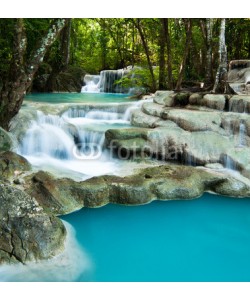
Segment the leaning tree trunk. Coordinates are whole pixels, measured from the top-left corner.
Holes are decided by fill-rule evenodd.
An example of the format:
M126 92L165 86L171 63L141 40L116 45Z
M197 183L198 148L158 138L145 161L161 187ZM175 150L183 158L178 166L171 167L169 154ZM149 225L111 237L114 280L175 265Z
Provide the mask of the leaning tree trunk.
M65 25L65 19L56 19L51 25L48 31L40 41L27 59L25 64L24 58L26 51L27 41L23 19L16 19L14 31L13 52L12 61L10 65L9 72L7 79L4 81L2 89L0 93L0 126L7 130L9 129L10 121L18 112L21 107L26 92L31 85L35 74L45 55L47 50L56 39L59 33Z
M180 66L178 78L177 83L175 88L178 92L180 90L182 82L187 59L189 52L191 42L192 32L192 20L190 19L183 19L184 22L186 30L186 39L184 52L182 61Z
M225 40L225 27L226 21L225 19L221 19L220 31L219 46L219 65L217 71L214 85L213 89L213 93L215 93L218 89L219 84L220 80L222 77L227 71L227 52Z

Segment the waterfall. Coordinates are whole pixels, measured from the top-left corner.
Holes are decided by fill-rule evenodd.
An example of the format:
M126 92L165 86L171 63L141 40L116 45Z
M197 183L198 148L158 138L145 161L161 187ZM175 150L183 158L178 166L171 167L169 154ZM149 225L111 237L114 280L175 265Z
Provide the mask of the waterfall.
M50 114L41 111L37 111L32 121L28 123L22 131L18 131L19 143L17 152L28 159L33 166L46 171L55 172L60 176L72 177L76 180L80 180L94 176L97 176L114 172L118 166L110 155L108 151L104 149L106 130L123 126L128 127L131 111L135 108L142 105L143 101L133 103L102 105L78 105L67 106L67 110L57 114Z
M86 76L85 74L84 80L85 86L83 86L81 91L82 93L87 92L91 93L100 92L99 81L100 83L100 75L93 75L87 74Z
M232 170L237 170L237 167L235 162L226 154L223 158L223 164L225 167L226 168Z
M239 130L239 147L243 147L246 146L246 128L245 124L241 121L240 123Z
M125 69L120 69L118 70L104 70L100 72L100 75L88 75L90 74L85 75L84 80L85 86L83 86L81 92L84 93L88 92L91 93L128 93L130 88L126 88L119 84L114 83L124 77L129 71Z
M61 159L68 159L72 158L72 149L74 145L74 142L70 133L70 129L66 127L66 125L62 118L56 115L46 115L38 110L37 115L37 119L32 121L30 128L27 131L21 144L19 148L19 152L23 155L32 155L35 153L37 156L42 154L46 154L53 157Z

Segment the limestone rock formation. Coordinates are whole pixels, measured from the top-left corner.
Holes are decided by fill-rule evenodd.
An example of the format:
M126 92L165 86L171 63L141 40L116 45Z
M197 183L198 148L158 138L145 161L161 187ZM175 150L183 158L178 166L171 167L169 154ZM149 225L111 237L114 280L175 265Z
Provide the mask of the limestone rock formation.
M0 183L0 204L1 208L0 213L0 264L5 263L15 263L19 262L24 263L31 261L50 258L61 252L64 248L64 243L66 232L63 223L57 218L51 215L46 214L41 206L32 198L22 191L13 187Z
M83 207L81 199L81 191L79 191L80 187L77 182L76 182L71 179L57 179L47 172L40 171L35 174L29 175L25 178L26 185L25 186L25 190L30 196L35 198L39 204L43 207L45 211L54 215L61 215L69 213L78 210Z
M248 112L249 96L232 96L227 105L228 98L224 95L216 95L201 93L196 93L189 96L185 93L176 94L171 91L157 91L152 102L144 103L140 109L132 111L131 124L140 128L128 129L122 129L108 130L106 133L106 146L124 157L131 157L141 155L149 155L159 159L179 162L190 165L203 165L214 163L219 163L226 167L230 167L241 172L245 176L249 178L250 160L245 160L242 164L243 153L248 153L250 145L250 116L244 112ZM163 99L171 99L175 101L176 97L180 99L189 97L189 103L184 107L180 105L174 107L166 105ZM176 105L174 102L170 105Z
M179 165L165 165L146 168L138 170L132 175L122 177L107 175L91 178L85 181L79 182L75 182L67 178L59 179L54 177L50 174L40 171L28 179L32 181L26 185L26 192L31 195L34 196L47 213L58 214L64 214L82 207L99 207L111 203L115 203L127 205L136 205L145 204L155 200L166 200L189 199L200 197L206 191L214 192L229 196L242 197L246 197L250 196L250 185L242 180L234 178L227 174L201 167L195 167Z

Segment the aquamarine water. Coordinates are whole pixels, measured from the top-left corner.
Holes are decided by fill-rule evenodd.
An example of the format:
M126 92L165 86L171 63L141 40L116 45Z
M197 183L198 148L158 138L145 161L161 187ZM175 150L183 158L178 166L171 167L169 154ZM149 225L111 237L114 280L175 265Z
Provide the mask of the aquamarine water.
M25 98L26 101L37 102L43 102L52 104L63 103L106 103L123 102L127 102L132 100L128 97L132 95L124 94L101 93L32 93L26 95Z
M85 208L78 212L62 217L75 228L78 241L86 251L91 261L92 267L91 271L82 274L76 281L110 281L114 282L121 281L154 281L250 281L250 199L238 199L206 194L202 198L186 201L170 201L162 202L158 201L142 206L123 206L111 204L101 208L93 209Z

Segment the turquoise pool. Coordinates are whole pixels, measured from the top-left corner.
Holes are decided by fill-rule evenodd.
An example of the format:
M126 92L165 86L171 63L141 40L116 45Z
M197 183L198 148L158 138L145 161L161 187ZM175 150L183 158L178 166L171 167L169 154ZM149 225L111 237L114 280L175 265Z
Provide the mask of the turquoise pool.
M236 199L207 194L200 199L184 201L153 202L149 205L129 207L111 204L101 208L95 209L85 208L78 212L62 217L75 228L77 240L86 251L91 261L91 270L82 274L76 281L140 281L179 281L250 281L250 199Z

